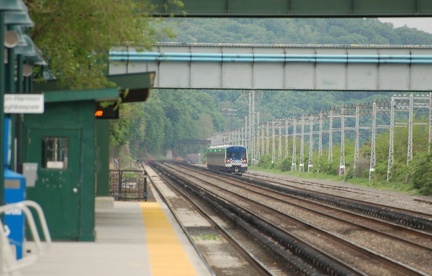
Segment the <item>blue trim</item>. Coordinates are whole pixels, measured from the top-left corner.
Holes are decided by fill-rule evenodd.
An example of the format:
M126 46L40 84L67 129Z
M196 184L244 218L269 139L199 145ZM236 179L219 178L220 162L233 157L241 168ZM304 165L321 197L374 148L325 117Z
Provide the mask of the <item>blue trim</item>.
M298 54L300 55L290 54L240 54L218 53L169 53L147 52L109 52L110 61L130 61L153 62L223 62L232 63L236 62L249 63L330 63L377 64L432 64L432 55L346 55Z

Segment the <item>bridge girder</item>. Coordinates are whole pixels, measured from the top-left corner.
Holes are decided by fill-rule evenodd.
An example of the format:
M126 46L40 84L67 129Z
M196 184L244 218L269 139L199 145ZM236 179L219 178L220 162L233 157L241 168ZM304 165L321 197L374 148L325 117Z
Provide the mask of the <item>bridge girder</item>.
M432 16L432 1L428 0L330 0L268 0L264 1L260 0L182 0L184 8L180 9L174 5L170 4L168 0L149 0L156 8L152 15L166 17L170 16L181 17L290 17L425 17Z
M272 45L197 44L165 43L155 46L152 52L137 52L133 49L119 49L110 53L110 74L119 74L153 71L157 73L153 87L161 89L242 89L276 90L367 91L431 91L432 79L429 77L432 71L432 46L380 46L344 45Z

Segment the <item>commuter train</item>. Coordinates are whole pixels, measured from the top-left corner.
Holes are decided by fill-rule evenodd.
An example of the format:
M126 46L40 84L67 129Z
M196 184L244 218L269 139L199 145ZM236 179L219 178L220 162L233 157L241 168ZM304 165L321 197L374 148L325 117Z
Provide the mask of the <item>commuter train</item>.
M235 145L226 145L224 146L213 146L207 149L207 168L220 171L238 174L240 175L247 170L248 165L247 154L247 148L243 146Z

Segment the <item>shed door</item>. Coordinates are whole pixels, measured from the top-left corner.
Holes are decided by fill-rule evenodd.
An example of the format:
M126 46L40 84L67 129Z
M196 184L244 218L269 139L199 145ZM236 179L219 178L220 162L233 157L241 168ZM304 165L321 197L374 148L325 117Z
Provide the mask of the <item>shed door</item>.
M27 188L27 198L38 202L44 210L50 232L53 239L62 240L78 240L79 234L79 219L81 175L80 163L81 151L81 132L77 129L68 130L56 129L42 129L30 128L28 132L26 162L34 162L38 163L38 178L34 187Z

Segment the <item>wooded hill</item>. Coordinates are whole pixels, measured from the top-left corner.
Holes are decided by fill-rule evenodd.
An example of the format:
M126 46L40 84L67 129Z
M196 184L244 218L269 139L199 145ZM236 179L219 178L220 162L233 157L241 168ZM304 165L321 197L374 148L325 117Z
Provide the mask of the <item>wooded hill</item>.
M343 19L254 19L247 18L243 19L213 18L205 19L193 18L186 19L168 19L165 24L171 27L175 34L176 38L159 37L157 41L172 41L188 43L235 43L258 44L352 44L405 45L432 45L432 35L419 30L406 27L396 28L390 23L383 23L376 19L363 19L359 18Z

